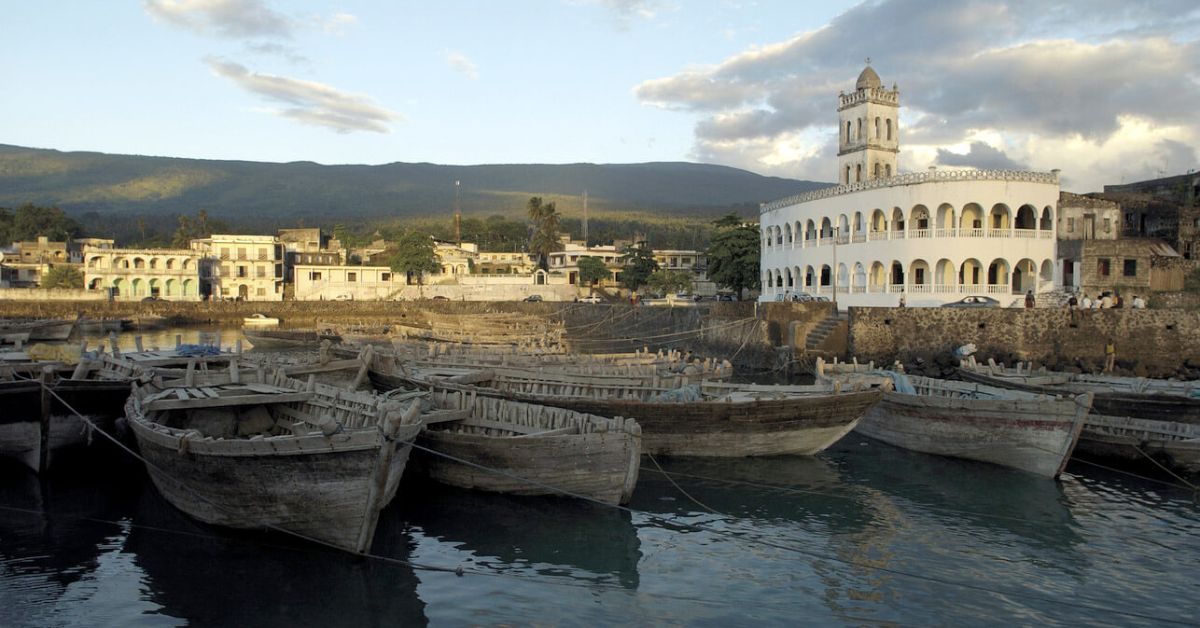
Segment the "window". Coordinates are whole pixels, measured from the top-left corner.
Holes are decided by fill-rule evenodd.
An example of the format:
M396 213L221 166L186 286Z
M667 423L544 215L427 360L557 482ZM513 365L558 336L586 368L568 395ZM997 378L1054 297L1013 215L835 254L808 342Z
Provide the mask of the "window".
M353 282L357 281L357 272L347 272L347 281L349 282Z
M258 266L256 269L256 278L266 278L266 268L263 266Z
M1137 259L1125 259L1123 263L1123 275L1127 277L1137 277Z
M1067 221L1067 232L1074 232L1075 228L1075 220L1072 216Z
M240 278L244 278L248 276L247 270L247 266L237 266L237 274L236 276Z
M886 139L889 141L893 139L892 132L892 120L887 118L886 123Z
M309 279L313 281L318 281L322 280L322 272L309 272Z
M1103 223L1103 228L1105 233L1111 233L1111 218L1104 218Z
M267 260L269 257L268 249L261 246L258 250L258 260Z
M1098 258L1098 272L1101 277L1106 277L1110 276L1110 259L1106 258Z
M238 259L243 260L247 259L247 255L246 248L240 246L237 250Z
M262 297L266 295L266 293L265 288L261 287L258 287L256 291L256 295L260 297Z
M380 274L381 281L382 281L386 282L391 281L391 273L389 272L384 272ZM485 272L486 274L486 270L485 268Z
M229 259L230 255L230 249L226 247L222 247L220 250L220 259L225 260Z
M892 168L890 164L886 164L888 165L885 165L885 177L891 178L892 174Z

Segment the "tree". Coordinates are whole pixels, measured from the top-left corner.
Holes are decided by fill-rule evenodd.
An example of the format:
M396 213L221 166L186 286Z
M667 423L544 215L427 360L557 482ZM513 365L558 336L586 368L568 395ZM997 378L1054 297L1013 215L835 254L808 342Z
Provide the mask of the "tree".
M55 265L41 278L41 287L45 289L81 289L84 285L84 276L80 271L73 267L65 265Z
M664 295L669 295L689 291L692 286L692 278L689 272L676 270L660 269L651 274L647 279L646 284L651 290Z
M58 207L42 207L27 203L12 211L0 207L0 243L5 244L18 241L33 241L39 236L45 236L52 241L63 241L77 237L81 234L80 224L70 218Z
M707 252L709 278L717 284L735 291L740 299L744 289L760 289L760 237L756 226L743 224L741 219L735 214L730 214L714 222L718 230L713 236Z
M172 237L171 245L175 248L188 248L191 240L210 236L214 233L229 232L229 227L224 222L210 219L205 209L200 209L194 219L182 214L177 217L179 224Z
M620 260L624 266L621 272L621 285L627 289L634 291L638 290L659 267L645 241L640 241L635 245L625 245Z
M592 256L586 256L579 258L577 263L579 271L579 281L586 283L590 286L594 286L598 282L610 277L611 273L601 258Z
M548 269L548 254L563 249L558 237L560 215L557 213L555 203L543 203L541 197L531 197L527 205L528 216L533 223L533 229L529 245L529 253L537 259L539 267L544 270Z
M410 231L401 236L394 246L388 260L388 264L392 271L408 275L415 274L419 286L424 284L423 277L424 273L437 274L441 269L441 265L436 255L434 241L430 236L414 231Z

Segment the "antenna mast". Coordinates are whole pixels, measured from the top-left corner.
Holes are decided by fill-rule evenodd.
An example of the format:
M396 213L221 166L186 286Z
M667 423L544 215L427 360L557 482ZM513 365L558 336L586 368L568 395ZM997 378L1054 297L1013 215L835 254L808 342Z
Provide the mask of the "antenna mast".
M583 213L582 236L585 248L588 246L588 193L586 189L583 192Z
M461 235L461 220L460 197L460 180L455 180L455 194L454 217L454 236L457 245L461 247L462 242Z

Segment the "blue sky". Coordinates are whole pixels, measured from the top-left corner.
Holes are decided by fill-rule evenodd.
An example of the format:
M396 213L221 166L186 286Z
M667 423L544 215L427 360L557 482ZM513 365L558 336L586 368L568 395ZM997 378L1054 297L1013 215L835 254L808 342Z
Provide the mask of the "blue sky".
M1011 2L827 1L535 0L504 2L278 2L270 0L9 1L4 8L6 52L0 71L6 94L0 101L0 143L56 149L223 159L341 163L431 162L449 164L692 161L730 165L765 174L822 180L834 179L837 91L850 88L868 55L885 83L899 82L902 94L902 170L921 170L929 165L1063 169L1068 189L1085 192L1102 184L1196 168L1200 121L1193 108L1200 91L1199 13L1195 2L1115 0Z

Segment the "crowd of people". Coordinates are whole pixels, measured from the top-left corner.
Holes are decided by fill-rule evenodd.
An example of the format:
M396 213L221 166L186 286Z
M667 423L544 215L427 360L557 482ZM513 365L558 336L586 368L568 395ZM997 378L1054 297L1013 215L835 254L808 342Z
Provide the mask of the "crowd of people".
M1081 298L1072 295L1067 302L1067 307L1072 310L1077 309L1087 310L1092 309L1118 309L1126 307L1126 303L1123 297L1117 292L1104 291L1094 299L1084 292ZM1133 309L1144 309L1148 306L1144 298L1138 295L1134 295L1128 305Z

